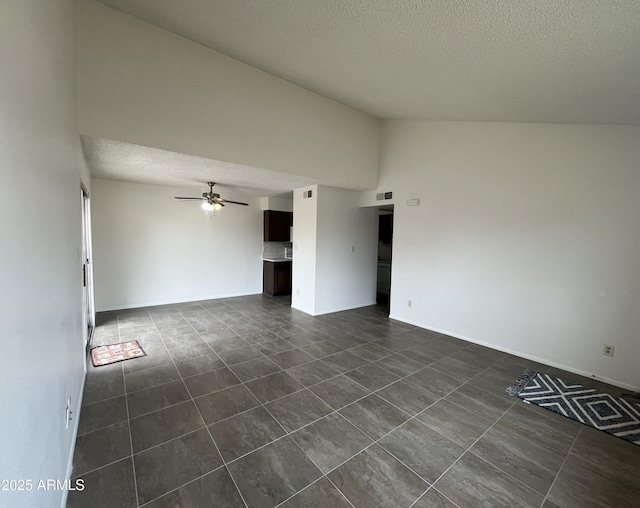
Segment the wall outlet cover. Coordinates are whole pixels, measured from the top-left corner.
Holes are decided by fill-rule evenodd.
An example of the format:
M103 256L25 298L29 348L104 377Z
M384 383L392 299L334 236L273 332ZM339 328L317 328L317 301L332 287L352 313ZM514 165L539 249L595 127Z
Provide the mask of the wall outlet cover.
M71 398L69 398L67 402L65 413L65 428L69 429L69 424L72 418L73 411L72 413L71 408Z

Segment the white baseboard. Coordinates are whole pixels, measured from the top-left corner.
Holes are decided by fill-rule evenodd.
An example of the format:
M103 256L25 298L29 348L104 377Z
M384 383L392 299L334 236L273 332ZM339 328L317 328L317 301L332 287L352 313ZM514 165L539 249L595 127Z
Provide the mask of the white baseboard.
M365 303L343 307L339 307L328 310L324 310L319 312L314 312L316 311L311 312L305 309L303 309L292 304L291 307L295 309L303 312L312 316L317 316L356 309L374 305L376 305L376 301L369 303Z
M315 314L304 308L297 306L292 303L291 306L291 308L295 309L309 315L314 316Z
M322 315L351 310L369 306L376 305L375 299L373 302L362 303L360 304L343 307L339 307L328 310L324 310L320 312L317 312L313 315Z
M258 295L262 294L261 290L256 292L251 292L229 293L220 295L206 296L192 300L177 299L152 301L152 302L118 305L97 309L96 312L102 312L122 310L141 308L164 305L169 305L185 303L197 302L205 300L211 300L236 297Z
M462 335L445 330L425 326L416 322L390 315L389 318L419 327L420 328L451 336L468 342L480 345L506 353L547 365L580 375L586 377L594 379L635 392L640 392L640 387L631 385L620 381L604 377L550 360L545 358L502 347L488 342L478 340Z

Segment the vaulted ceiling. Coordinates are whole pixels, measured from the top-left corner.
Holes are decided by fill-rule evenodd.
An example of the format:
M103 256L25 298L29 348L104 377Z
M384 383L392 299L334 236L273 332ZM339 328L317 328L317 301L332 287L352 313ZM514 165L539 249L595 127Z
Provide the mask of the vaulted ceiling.
M280 0L103 0L104 3L243 62L379 118L538 122L640 124L640 2L636 0L333 0L304 1Z
M129 182L180 187L189 187L203 191L207 190L205 182L212 180L223 183L217 189L231 187L247 195L262 196L274 196L318 182L309 178L279 172L158 149L111 140L81 136L84 155L94 178L129 181Z

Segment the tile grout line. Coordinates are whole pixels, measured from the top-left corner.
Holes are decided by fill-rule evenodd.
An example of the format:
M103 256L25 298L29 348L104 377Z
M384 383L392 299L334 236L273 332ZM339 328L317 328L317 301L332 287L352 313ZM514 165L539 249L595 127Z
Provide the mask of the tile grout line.
M262 405L263 408L271 417L283 430L286 434L277 440L279 440L285 437L290 437L292 442L298 447L302 453L314 466L320 472L320 476L315 480L305 487L296 492L276 505L278 506L285 502L312 485L326 476L320 468L316 463L301 447L297 442L291 435L299 430L305 426L299 428L289 432L284 427L263 404L259 401ZM310 425L324 418L330 414L334 412L324 415L310 423L304 426ZM347 501L353 508L353 505L340 490L336 488ZM322 400L318 396L311 392L318 400ZM275 439L274 441L273 441L263 446L265 447L269 445L276 441ZM323 401L322 402L326 405L332 409L334 409ZM243 457L239 457L234 460L238 460ZM254 451L244 455L244 456L248 455ZM327 479L333 484L329 478ZM273 400L268 403L274 402Z
M351 502L345 495L334 483L331 479L318 468L322 474L321 476L302 489L296 492L279 503L275 505L275 508L282 506L282 505L298 495L308 489L315 484L324 479L330 482L337 491L347 502L350 506L355 508ZM312 459L307 455L305 451L301 449L307 458L313 462L316 467L318 467Z
M411 504L408 508L411 508L415 506L421 499L425 498L429 492L433 490L443 497L456 508L461 508L458 504L453 501L448 497L440 492L434 485L431 485L427 490Z
M128 420L128 416L126 416L123 420L117 421L92 430L80 433L77 434L77 438L78 437L84 436L93 432L96 432L101 431L119 424L121 424ZM121 397L125 397L123 394L122 396L118 396Z
M331 478L330 478L326 475L324 475L323 478L326 478L336 490L353 508L356 508L353 504L347 497L337 486Z
M354 506L338 488L331 481L327 476L323 474L318 478L302 489L275 505L274 508L280 507L298 495L305 491L311 487L315 484L324 479L326 479L335 487L338 492L347 502L350 506Z
M508 429L504 428L500 428L500 430L508 434L516 437L521 439L534 446L542 449L548 452L553 453L559 457L561 457L561 455L552 450L549 449L542 445L533 441L527 437L516 433ZM531 490L533 490L541 495L544 495L542 493L529 486L525 484L520 480L512 476L509 472L505 471L502 467L493 464L479 455L478 455L472 450L468 450L478 458L481 459L496 468L514 478L525 485ZM545 466L539 465L540 468L553 474L555 478L559 471L555 472ZM507 411L507 412L518 404L516 401ZM497 420L499 420L503 417L501 417ZM498 424L498 421L494 422Z
M208 427L200 410L195 402L194 398L184 380L177 366L174 358L170 354L174 367L178 373L185 389L189 395L191 403L194 405L211 441L213 444L222 462L220 467L224 467L226 471L233 483L239 495L245 506L249 506L241 492L235 480L229 470L222 454ZM200 476L203 477L220 468L216 468ZM189 481L175 488L177 490L185 486ZM168 492L164 492L159 498L169 493ZM201 335L197 332L199 337ZM224 364L224 360L221 360ZM203 429L197 429L198 431ZM238 377L233 373L234 376Z
M438 481L442 478L463 458L478 441L484 437L506 413L510 410L512 406L511 406L502 413L491 426L484 431L470 446L466 448L464 452L446 469L440 475L432 484L432 487L435 487ZM501 471L501 469L497 468Z
M135 494L136 498L136 506L139 506L139 500L137 480L136 469L134 457L134 452L133 447L131 427L131 422L129 410L128 396L127 389L126 378L124 370L124 363L122 363L122 373L125 402L127 417L127 422L129 437L129 441L131 453L131 461L133 477L134 489Z
M325 418L334 414L337 414L343 418L339 411L335 409L320 398L315 393L311 392L315 397L334 410L292 431L288 431L284 427L263 404L259 401L265 410L278 425L282 428L285 433L286 434L233 460L232 463L249 455L255 451L270 445L286 437L290 437L293 442L303 454L315 467L321 473L319 477L308 485L296 492L279 503L275 506L279 506L286 502L325 477L346 500L353 508L353 505L345 495L328 477L328 473L325 474L323 471L298 443L291 435L302 429L312 425ZM353 402L354 403L372 394L369 394ZM363 432L355 426L354 426L358 431ZM280 399L274 399L275 400L268 403L274 402Z
M461 507L447 496L441 492L434 486L432 486L430 490L435 490L440 495L446 499L458 508L462 508Z
M76 474L71 478L76 478L83 477L91 473L93 473L107 467L115 464L119 462L127 459L132 458L132 455L127 455L125 456L120 458L93 469L87 471L80 474Z
M224 463L216 468L192 479L179 486L172 489L138 506L137 508L142 508L156 501L161 498L179 490L184 487L204 478L204 477L217 471L221 469L226 469ZM245 505L245 507L249 507L244 500L241 495L241 498Z
M581 425L578 432L575 437L570 448L569 449L551 484L548 489L546 494L544 497L540 506L542 507L545 503L547 501L548 497L552 490L570 455L578 439L582 432L584 426Z
M148 451L158 448L163 445L177 440L195 433L204 429L207 426L205 425L195 429L171 438L167 440L144 449L134 453L133 455L139 455ZM188 400L184 402L189 402Z
M488 432L492 430L495 426L515 405L515 402L506 410L503 413L485 432L474 441L456 461L436 479L433 485L435 485L448 471L454 467L456 463L469 453L473 454L474 456L498 470L523 486L528 490L534 493L544 497L542 494L501 468L489 462L485 459L475 454L472 450L473 446L481 440ZM529 440L530 443L536 444Z
M523 440L537 447L543 448L553 453L556 453L552 450L550 450L536 442L531 440L526 436L516 433L508 429L502 429L502 430ZM536 412L527 406L529 405L525 403L521 404L517 403L522 399L517 399L512 403L510 407L507 411L511 409L516 406L524 409L527 411ZM454 402L448 400L446 401L477 416L484 418L476 413L465 408ZM549 420L553 418L542 413L535 413L544 418ZM490 393L485 390L474 385L469 385L484 391ZM553 473L553 471L543 466L540 466L549 471ZM499 466L498 469L503 470ZM503 415L498 418L501 419ZM538 407L540 406L535 406ZM496 467L498 466L493 466Z
M444 395L421 411L420 411L401 424L393 428L383 435L376 439L369 445L349 459L348 459L331 470L328 474L343 465L349 460L367 450L375 445L377 445L415 475L429 486L414 502L411 506L417 502L436 482L431 482L416 472L402 460L396 456L381 444L382 440L397 430L411 421L416 420L450 441L452 441L449 438L441 434L437 430L433 429L419 420L417 420L417 416L421 414L429 408L449 395L458 389L458 387ZM371 437L366 434L347 418L341 414L340 414L343 418L365 435L371 439Z

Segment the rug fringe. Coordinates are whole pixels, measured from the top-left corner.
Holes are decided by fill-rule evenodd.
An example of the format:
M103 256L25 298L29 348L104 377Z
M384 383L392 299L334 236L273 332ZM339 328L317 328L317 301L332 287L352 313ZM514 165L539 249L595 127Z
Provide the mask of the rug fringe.
M520 393L538 373L537 371L526 369L520 378L518 378L514 384L506 389L506 393L512 396L518 396Z

